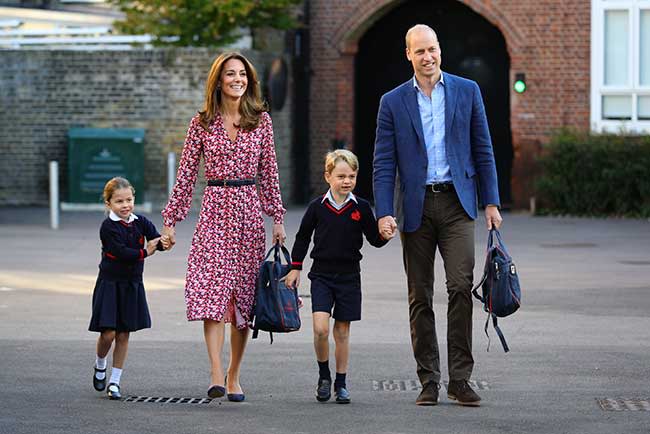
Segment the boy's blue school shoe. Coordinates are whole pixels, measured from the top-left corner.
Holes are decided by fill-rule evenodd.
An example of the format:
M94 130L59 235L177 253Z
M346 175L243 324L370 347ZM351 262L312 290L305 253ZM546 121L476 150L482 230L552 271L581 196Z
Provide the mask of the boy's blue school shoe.
M344 387L340 387L335 390L336 402L336 403L341 404L347 404L351 402L350 394L348 390Z
M114 400L120 400L121 398L120 387L118 384L114 383L110 383L107 388L107 392L109 399Z
M316 393L316 397L317 401L322 402L328 401L331 397L331 379L319 379Z
M94 367L93 380L93 385L94 389L98 391L102 391L105 390L106 386L106 369L99 369L96 367ZM101 380L97 378L97 373L104 373L104 378L102 379Z

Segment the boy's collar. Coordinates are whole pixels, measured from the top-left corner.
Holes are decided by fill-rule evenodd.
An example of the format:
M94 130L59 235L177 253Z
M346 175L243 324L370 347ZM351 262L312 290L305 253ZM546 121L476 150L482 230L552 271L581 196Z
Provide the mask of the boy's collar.
M331 191L331 189L328 189L327 193L324 195L322 201L321 199L321 203L325 201L326 199L333 203L333 204L337 204L333 197ZM352 200L356 203L358 204L357 198L355 196L352 192L349 192L347 197L346 198L343 202L343 204L350 200Z
M111 210L109 214L109 218L114 221L125 221L122 219L116 214ZM131 213L127 221L127 223L130 223L139 218L133 213Z

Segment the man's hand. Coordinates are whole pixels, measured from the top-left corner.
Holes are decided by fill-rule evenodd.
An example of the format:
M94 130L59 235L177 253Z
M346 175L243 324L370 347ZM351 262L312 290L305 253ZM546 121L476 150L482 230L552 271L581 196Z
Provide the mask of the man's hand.
M498 207L495 205L488 205L485 209L486 222L488 230L491 230L493 227L498 230L501 225L502 219Z
M300 270L292 270L286 275L285 282L286 286L290 288L296 288L299 286L300 282Z
M390 239L394 237L396 232L397 226L396 222L393 216L384 216L379 219L377 223L378 223L378 229L381 236L385 239Z

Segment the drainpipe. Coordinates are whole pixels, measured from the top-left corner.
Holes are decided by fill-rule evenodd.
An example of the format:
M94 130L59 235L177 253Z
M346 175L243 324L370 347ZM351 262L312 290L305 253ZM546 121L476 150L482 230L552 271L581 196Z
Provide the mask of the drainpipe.
M292 31L293 43L288 45L292 47L292 66L294 87L293 92L294 97L292 113L292 125L294 126L292 136L292 161L294 169L292 196L294 203L305 204L310 199L312 191L310 183L310 139L309 130L310 78L311 74L310 61L310 40L309 35L310 7L309 0L304 0L303 9L303 15L301 27Z

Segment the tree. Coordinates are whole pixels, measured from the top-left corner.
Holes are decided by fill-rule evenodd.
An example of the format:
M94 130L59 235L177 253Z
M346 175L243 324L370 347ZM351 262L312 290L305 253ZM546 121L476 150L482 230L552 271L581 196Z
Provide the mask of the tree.
M238 39L237 31L241 28L251 28L268 27L286 30L297 26L297 21L292 15L292 7L299 4L302 0L109 0L125 14L125 19L114 22L114 26L120 33L135 34L148 34L158 37L154 44L161 45L194 46L220 46L233 42Z

